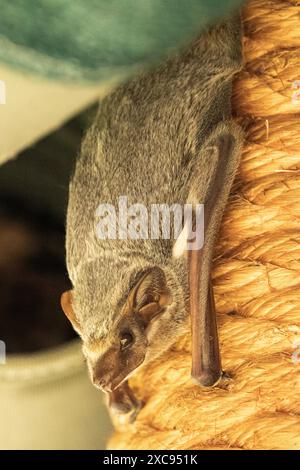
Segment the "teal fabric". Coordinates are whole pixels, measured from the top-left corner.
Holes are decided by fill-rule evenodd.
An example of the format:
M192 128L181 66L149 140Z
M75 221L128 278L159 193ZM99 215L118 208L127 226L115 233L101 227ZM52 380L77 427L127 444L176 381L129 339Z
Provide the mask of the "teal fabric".
M44 75L48 77L74 81L107 79L130 73L138 67L144 67L158 60L202 29L207 24L227 14L231 9L240 5L242 0L66 0L0 0L0 61L23 70Z

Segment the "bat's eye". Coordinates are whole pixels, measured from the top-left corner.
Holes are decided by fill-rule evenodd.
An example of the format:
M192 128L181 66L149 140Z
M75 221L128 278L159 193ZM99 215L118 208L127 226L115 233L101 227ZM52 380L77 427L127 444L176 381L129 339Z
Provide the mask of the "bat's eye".
M133 342L133 336L130 331L125 331L121 334L120 339L120 346L121 350L124 350L131 346Z

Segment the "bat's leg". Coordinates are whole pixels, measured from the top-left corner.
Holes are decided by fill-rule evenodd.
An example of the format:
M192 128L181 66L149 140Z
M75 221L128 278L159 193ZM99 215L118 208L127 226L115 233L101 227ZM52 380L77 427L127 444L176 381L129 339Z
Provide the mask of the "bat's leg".
M215 242L223 212L230 190L238 164L242 139L242 134L239 127L230 122L223 122L217 127L199 161L192 184L189 198L192 202L204 200L204 243L202 249L188 249L188 265L190 296L190 308L192 328L192 377L196 379L199 384L206 387L215 385L221 377L222 373L214 298L211 280L211 271L213 251ZM204 194L199 194L199 182L203 173L208 174ZM205 161L214 162L211 167L203 166Z
M120 416L128 416L129 422L133 422L135 419L142 406L141 402L137 400L129 386L127 381L125 382L115 390L109 393L109 406L113 412Z

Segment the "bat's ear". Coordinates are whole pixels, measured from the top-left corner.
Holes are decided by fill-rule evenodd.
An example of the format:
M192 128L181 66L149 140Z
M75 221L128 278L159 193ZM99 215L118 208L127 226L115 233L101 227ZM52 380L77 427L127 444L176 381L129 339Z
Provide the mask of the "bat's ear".
M77 331L80 331L80 325L76 317L75 313L73 309L72 300L72 291L70 290L65 292L61 295L61 306L63 311L73 326Z
M137 312L140 316L145 324L149 323L154 317L163 312L163 311L172 301L171 293L167 285L164 273L160 268L154 267L147 271L138 282L129 295L129 302L133 311Z

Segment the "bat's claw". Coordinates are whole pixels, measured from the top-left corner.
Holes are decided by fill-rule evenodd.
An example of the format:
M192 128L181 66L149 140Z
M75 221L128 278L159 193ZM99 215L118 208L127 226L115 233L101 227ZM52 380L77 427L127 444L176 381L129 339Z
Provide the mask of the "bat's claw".
M202 387L212 387L217 385L220 381L222 377L222 372L220 371L214 371L206 370L208 371L204 371L200 374L196 374L198 375L192 373L192 378L194 382Z
M139 401L134 395L126 382L121 387L110 393L109 398L109 408L111 417L113 422L116 426L132 424L135 420L137 416L143 405L143 402Z
M114 425L117 427L124 426L126 426L135 422L136 418L143 406L143 402L137 401L136 399L135 403L130 406L126 407L122 407L110 406L109 411L110 411L110 415Z

